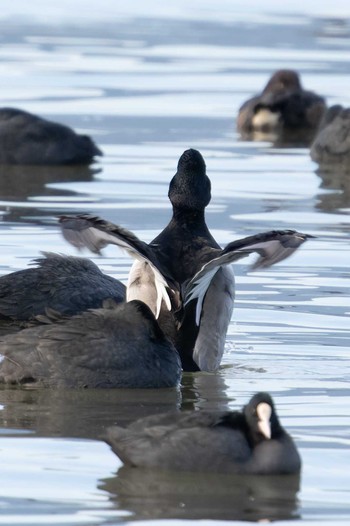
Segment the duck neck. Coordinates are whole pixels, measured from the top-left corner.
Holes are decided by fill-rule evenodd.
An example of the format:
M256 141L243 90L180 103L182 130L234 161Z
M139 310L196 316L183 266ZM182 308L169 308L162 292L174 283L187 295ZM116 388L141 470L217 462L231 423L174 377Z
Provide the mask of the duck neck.
M188 225L194 225L198 228L199 227L203 227L207 228L205 221L205 210L190 209L173 207L173 220L179 223L185 223Z

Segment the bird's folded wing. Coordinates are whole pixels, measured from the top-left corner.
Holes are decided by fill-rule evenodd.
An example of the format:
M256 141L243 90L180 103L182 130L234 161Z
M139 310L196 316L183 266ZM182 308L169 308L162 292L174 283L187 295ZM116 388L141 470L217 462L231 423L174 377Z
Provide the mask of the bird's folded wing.
M196 318L197 324L199 324L200 315L204 298L207 290L214 276L220 267L234 262L254 252L259 253L259 257L252 267L252 271L261 268L266 268L288 257L303 243L312 236L294 231L288 230L284 231L271 231L259 234L229 243L221 252L213 248L213 258L201 268L189 282L186 286L183 295L184 306L197 297Z
M135 259L147 262L154 273L157 292L157 311L156 315L158 318L162 299L164 300L168 310L171 310L171 303L167 288L174 290L177 286L172 279L167 273L160 263L154 251L151 246L141 240L131 232L119 226L92 215L86 214L75 216L61 216L59 222L62 229L62 233L65 239L74 246L80 249L84 247L95 253L100 253L101 249L109 244L113 244L126 251L129 255Z

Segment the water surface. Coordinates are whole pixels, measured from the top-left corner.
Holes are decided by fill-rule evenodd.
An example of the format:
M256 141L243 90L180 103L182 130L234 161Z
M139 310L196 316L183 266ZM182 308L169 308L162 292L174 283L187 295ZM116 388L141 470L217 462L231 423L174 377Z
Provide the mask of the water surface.
M2 105L19 107L59 121L93 137L106 155L89 168L0 167L0 274L23 268L43 250L75 254L59 235L55 218L62 213L93 212L130 229L149 242L171 218L167 190L179 157L188 146L199 149L205 157L214 195L207 212L207 223L220 244L262 231L278 228L293 228L316 235L289 259L266 271L249 272L250 259L236 264L237 297L222 367L217 374L184 374L181 390L150 391L126 390L49 392L37 389L0 389L0 524L116 524L138 520L182 525L190 519L246 521L290 519L292 523L347 524L350 518L349 357L349 233L350 191L346 176L318 174L306 148L277 148L266 142L241 142L235 131L235 118L241 102L262 88L272 71L284 67L299 69L305 86L326 96L328 102L349 105L350 12L347 2L333 1L331 15L326 2L295 8L295 2L249 1L238 7L227 1L178 2L172 7L156 1L121 4L104 0L95 5L91 2L30 3L19 0L3 6L1 17L0 71L5 80L0 88ZM141 472L124 468L102 440L106 428L116 423L125 424L139 417L170 410L240 408L255 391L268 390L274 397L282 422L295 439L304 461L301 479L278 477L236 479L225 476ZM130 267L129 257L110 246L100 258L92 257L104 271L125 281Z

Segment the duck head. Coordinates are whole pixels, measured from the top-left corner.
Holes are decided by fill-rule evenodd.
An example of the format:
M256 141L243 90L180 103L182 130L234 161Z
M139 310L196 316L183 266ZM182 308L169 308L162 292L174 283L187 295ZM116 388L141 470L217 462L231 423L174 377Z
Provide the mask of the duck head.
M300 91L302 88L299 76L295 71L291 70L279 70L273 74L264 88L263 93L281 93L287 91Z
M182 154L178 162L177 171L170 183L168 196L173 206L172 208L193 211L202 211L209 203L211 199L211 185L210 180L206 174L206 166L203 158L199 151L193 149L189 149Z
M253 396L249 402L244 408L244 413L249 430L250 437L253 445L257 444L264 440L269 440L274 438L278 435L282 428L281 427L275 410L273 401L271 397L268 393L260 392Z

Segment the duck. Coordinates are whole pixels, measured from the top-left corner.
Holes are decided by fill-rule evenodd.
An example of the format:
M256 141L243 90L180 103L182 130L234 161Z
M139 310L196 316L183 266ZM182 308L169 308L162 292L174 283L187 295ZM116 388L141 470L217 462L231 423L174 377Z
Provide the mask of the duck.
M176 349L160 328L153 314L144 302L136 300L117 304L111 300L107 300L101 308L88 310L74 316L66 317L48 309L45 316L38 317L36 325L26 328L15 334L9 334L0 338L0 353L2 357L0 364L0 383L7 385L20 385L58 389L74 388L78 389L87 388L171 388L178 387L181 376L181 361Z
M67 126L40 117L24 110L13 108L0 108L0 164L13 165L55 165L90 164L95 157L104 155L88 135L80 135Z
M257 392L240 411L213 412L203 411L185 411L176 413L170 412L139 419L125 428L117 426L108 428L105 439L115 453L125 465L137 468L180 471L265 475L291 475L301 472L301 459L293 439L280 424L271 395L265 392Z
M86 258L71 256L67 256L50 252L43 252L41 256L33 260L33 267L16 271L0 277L0 324L4 330L7 325L22 327L39 315L44 315L47 310L54 310L62 315L71 316L83 312L89 309L96 309L102 307L104 300L112 299L116 303L124 302L126 297L126 286L118 280L103 273L94 262Z
M216 371L220 365L224 350L225 340L234 305L235 282L231 263L254 252L261 255L252 268L265 268L289 256L311 236L290 230L265 232L232 242L222 249L210 232L205 220L205 209L211 199L211 182L207 175L205 162L200 152L191 148L184 152L179 159L176 173L170 182L168 194L173 212L170 222L152 242L147 244L126 229L92 215L61 216L59 222L65 239L79 249L86 248L97 254L109 243L123 249L135 259L130 271L127 286L127 300L139 299L149 306L165 333L174 343L181 357L184 371Z
M322 121L318 132L311 146L310 151L311 159L319 165L319 169L324 172L342 173L346 173L350 171L350 108L345 108L340 105L333 105L327 110Z
M260 140L264 138L264 134L274 134L275 138L283 138L287 141L299 141L307 145L311 143L317 131L326 108L326 103L323 97L311 91L303 90L299 74L293 70L284 69L277 71L273 74L260 94L254 96L245 102L239 109L237 120L237 130L245 139L256 138Z

